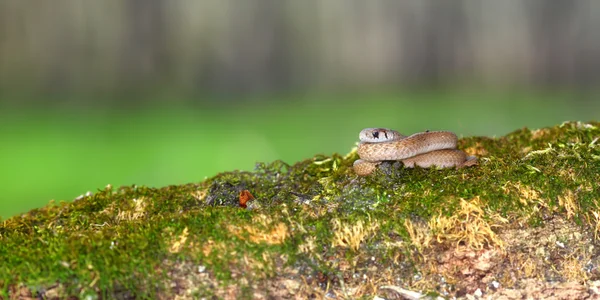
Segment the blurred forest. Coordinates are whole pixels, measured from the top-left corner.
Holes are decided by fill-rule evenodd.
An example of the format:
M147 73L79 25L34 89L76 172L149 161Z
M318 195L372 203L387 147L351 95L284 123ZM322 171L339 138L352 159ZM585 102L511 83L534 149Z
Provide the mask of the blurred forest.
M534 128L559 124L564 120L600 120L600 1L518 0L487 1L383 0L215 0L187 1L133 0L72 1L66 0L40 1L0 0L0 215L1 219L46 203L51 199L69 201L86 192L99 190L108 184L160 186L199 181L225 170L252 170L256 163L280 159L290 164L319 154L348 153L356 143L358 131L366 127L390 127L408 134L429 129L455 131L459 136L476 135L498 136L526 126Z
M580 88L595 88L600 81L600 2L592 0L576 1L386 1L334 0L326 1L234 0L208 1L115 0L75 2L74 1L0 1L0 91L51 94L143 93L166 89L184 94L242 94L259 92L373 88L473 84L488 86L566 86ZM33 102L56 101L52 98L32 97ZM71 98L71 101L93 101L93 98ZM190 101L191 97L180 97L169 101ZM133 96L129 101L144 101Z

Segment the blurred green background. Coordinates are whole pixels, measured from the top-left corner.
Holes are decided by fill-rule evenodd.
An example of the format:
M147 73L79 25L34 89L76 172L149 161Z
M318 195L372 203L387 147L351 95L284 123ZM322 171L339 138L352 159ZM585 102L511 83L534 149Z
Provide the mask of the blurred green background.
M223 170L252 170L256 162L282 159L290 164L317 154L348 153L356 143L358 131L366 127L391 127L407 134L424 130L452 130L460 136L480 135L499 136L520 128L550 126L566 120L598 120L600 115L600 34L600 1L451 1L309 1L250 0L198 1L118 0L78 2L68 1L35 2L0 1L0 217L5 218L45 204L51 199L69 201L86 192L113 186L136 184L154 186L198 182Z

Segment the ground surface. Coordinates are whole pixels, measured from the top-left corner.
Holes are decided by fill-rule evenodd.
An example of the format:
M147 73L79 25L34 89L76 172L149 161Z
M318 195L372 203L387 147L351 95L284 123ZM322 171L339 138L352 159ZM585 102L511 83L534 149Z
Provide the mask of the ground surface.
M223 173L197 184L152 188L135 186L106 189L80 198L72 203L53 204L4 221L0 225L0 285L4 298L52 297L165 298L191 298L215 296L219 298L372 298L376 296L392 299L400 298L401 289L435 296L469 298L480 296L507 299L533 298L580 299L598 297L599 273L600 193L600 123L567 122L551 128L518 130L501 138L474 137L460 140L460 148L480 158L480 165L471 168L438 170L406 169L394 162L385 163L371 176L357 178L350 167L357 156L354 151L345 156L319 156L289 166L281 162L258 165L256 171Z

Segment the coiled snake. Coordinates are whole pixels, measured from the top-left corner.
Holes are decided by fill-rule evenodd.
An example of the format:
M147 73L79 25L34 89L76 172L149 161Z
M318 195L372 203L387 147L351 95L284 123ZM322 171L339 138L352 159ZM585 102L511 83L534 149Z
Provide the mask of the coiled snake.
M477 158L473 156L468 156L465 152L456 149L457 145L457 137L454 133L447 131L429 131L417 133L409 136L404 136L396 131L384 128L368 128L362 130L359 135L360 142L357 149L360 159L355 161L353 167L356 174L363 176L372 173L378 165L383 161L389 161L393 160L402 161L405 167L412 168L416 166L427 168L434 166L441 168L455 167L459 168L477 164Z

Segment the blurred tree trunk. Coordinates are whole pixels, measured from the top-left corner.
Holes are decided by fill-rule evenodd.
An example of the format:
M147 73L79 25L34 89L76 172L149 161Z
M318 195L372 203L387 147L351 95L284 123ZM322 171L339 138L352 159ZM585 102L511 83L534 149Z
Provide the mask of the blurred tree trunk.
M445 2L424 2L423 7L415 10L417 20L409 18L403 27L405 37L403 41L405 55L403 59L405 63L408 81L423 84L431 84L435 85L442 84L455 74L464 72L470 69L469 63L471 54L469 40L469 34L467 26L467 18L464 13L465 9L461 2Z
M170 71L169 66L169 48L166 41L167 30L163 5L168 2L160 0L128 0L123 3L125 10L129 25L124 28L126 32L121 42L121 51L122 63L119 65L120 71L118 75L125 89L138 87L142 84L148 85L159 84L167 85L168 83L163 80L168 80Z
M580 38L580 28L575 27L576 10L577 6L580 6L580 2L570 1L549 1L544 0L540 1L529 2L529 12L532 23L531 27L535 54L533 54L536 81L546 85L553 85L561 82L566 83L573 83L575 62L575 52L577 45L577 39Z

